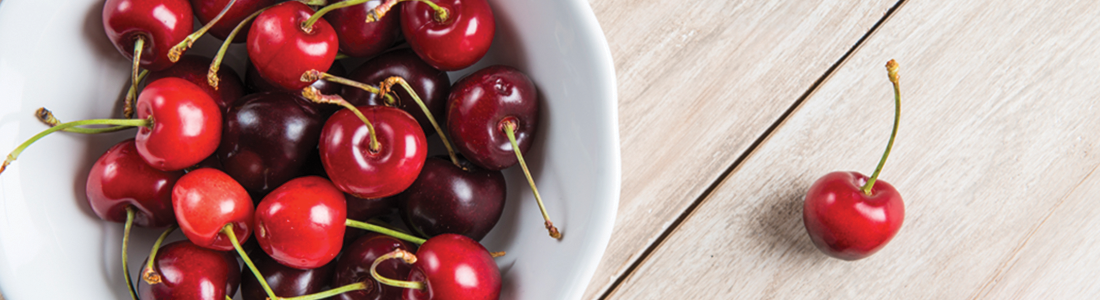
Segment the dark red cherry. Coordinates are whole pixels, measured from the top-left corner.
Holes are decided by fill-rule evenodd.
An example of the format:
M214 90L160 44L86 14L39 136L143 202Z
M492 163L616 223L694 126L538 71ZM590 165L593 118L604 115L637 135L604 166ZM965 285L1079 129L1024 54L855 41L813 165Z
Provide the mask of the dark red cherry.
M246 191L235 181L223 172L215 169L203 168L189 172L178 180L172 192L172 202L180 229L189 240L199 246L224 251L234 250L230 239L222 231L227 224L233 224L233 234L241 241L247 240L252 230L254 206Z
M405 289L403 299L410 300L432 299L436 300L455 299L499 299L502 281L499 269L490 253L481 245L468 237L452 234L445 234L429 238L416 253L417 260L409 274L408 281L424 282L424 289Z
M320 267L332 261L341 250L345 228L347 210L343 193L323 177L307 176L291 180L277 188L264 198L256 209L255 223L256 227L256 238L264 252L283 265L300 269L311 269Z
M401 49L385 53L364 63L350 73L348 78L359 82L376 85L390 77L397 76L405 79L432 113L438 123L443 126L447 99L450 91L450 79L447 73L435 68L421 60L415 53L408 49ZM407 112L415 118L427 136L433 134L435 130L420 107L403 88L396 86L392 88L398 99L397 107ZM375 93L370 93L358 88L346 87L342 95L345 99L354 105L384 105L382 99Z
M278 0L237 0L233 5L219 21L208 30L208 33L221 40L225 40L231 31L248 16L261 9L275 4ZM229 2L231 0L190 0L190 3L199 22L204 25L217 16ZM233 41L235 43L244 42L246 38L246 34L238 34Z
M141 67L152 71L166 69L173 64L168 58L169 49L191 34L193 29L193 17L192 8L186 0L162 0L154 1L132 0L106 0L104 4L102 14L103 25L106 34L119 52L129 60L133 59L136 39L140 38L144 40L140 62Z
M195 165L213 154L221 139L222 114L220 108L203 89L184 79L170 77L154 81L147 85L139 96L136 107L138 119L150 119L154 122L151 127L140 127L136 135L136 143L137 149L145 161L155 168L168 171L179 170Z
M495 31L495 20L489 4L484 0L439 0L433 2L449 12L449 16L442 22L438 21L436 13L429 5L416 1L405 3L402 9L401 22L403 33L413 50L428 63L440 70L453 71L469 67L483 57L490 47Z
M399 299L404 289L381 284L374 280L370 273L371 266L378 257L397 249L413 251L412 246L401 240L384 235L369 232L360 237L347 247L342 256L338 259L332 286L341 286L357 282L365 282L370 286L365 290L354 291L337 295L336 300L376 300ZM378 267L376 272L387 278L406 278L412 266L397 260L385 260Z
M338 48L337 36L327 21L320 19L309 28L303 28L304 23L311 17L314 11L303 3L296 1L287 1L269 8L255 18L249 32L247 45L248 55L262 77L272 84L287 90L300 90L312 83L300 81L304 72L311 70L325 71L333 64Z
M324 122L323 116L315 110L312 103L296 95L280 92L265 92L247 95L226 113L221 142L217 154L222 163L224 171L236 180L252 195L260 197L298 175L317 145Z
M220 79L219 88L216 90L207 83L207 75L212 59L197 55L188 54L183 56L172 66L163 70L150 72L146 78L146 82L152 82L165 77L174 77L181 78L193 83L207 93L221 109L222 112L226 112L233 102L245 95L243 83L237 73L223 64L217 73Z
M389 215L397 209L396 196L392 197L377 198L371 199L363 199L352 196L349 194L345 194L345 199L347 204L348 214L347 212L348 219L355 220L368 220ZM364 233L369 231L359 230L345 230L344 242L345 246L359 237Z
M422 169L427 152L425 136L413 118L407 113L399 109L382 106L361 106L357 107L374 126L379 144L378 149L371 149L370 131L363 121L348 109L340 110L328 119L323 130L319 147L323 164L330 179L340 190L360 198L379 198L392 196L406 189L415 179Z
M183 175L183 171L162 171L148 165L139 155L133 139L128 139L117 144L108 150L93 165L89 173L85 188L87 199L93 211L102 219L121 223L126 221L127 207L135 209L134 225L145 227L164 227L175 223L175 217L172 209L171 190L178 179Z
M398 40L401 35L399 19L400 14L387 14L375 22L367 22L367 14L379 5L382 1L369 1L365 3L333 10L323 16L333 27L339 39L339 48L341 53L354 57L368 57L376 55L388 49Z
M162 282L150 285L143 280L138 280L138 289L141 299L194 299L225 300L227 296L234 295L238 287L241 272L236 259L230 252L212 250L198 246L188 241L178 241L161 247L158 251L153 264L155 272L161 275Z
M538 125L538 99L536 89L532 81L520 71L507 66L495 65L480 70L461 79L453 86L448 100L446 124L454 146L469 160L482 167L492 170L499 170L514 165L518 162L511 143L504 131L505 122L515 123L515 136L521 152L527 153Z
M462 234L475 240L481 240L495 225L502 214L506 196L506 185L504 177L500 171L482 170L465 160L459 160L467 170L464 170L447 159L433 157L426 160L422 171L414 183L397 197L403 203L402 216L411 228L422 235L430 237L446 233Z
M282 297L292 297L317 293L324 291L324 287L330 282L336 265L335 261L315 269L302 270L285 266L277 262L258 250L252 257L253 262L258 270L263 276L275 295ZM268 296L253 274L242 274L241 281L241 298L245 300L265 300Z

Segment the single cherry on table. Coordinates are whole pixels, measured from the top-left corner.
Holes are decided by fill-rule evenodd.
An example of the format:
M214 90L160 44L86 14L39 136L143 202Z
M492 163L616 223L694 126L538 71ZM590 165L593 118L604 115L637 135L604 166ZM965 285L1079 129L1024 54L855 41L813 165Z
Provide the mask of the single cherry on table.
M825 254L837 258L847 260L855 260L867 257L882 249L898 232L904 219L904 204L898 191L888 183L877 179L890 152L896 136L900 115L900 90L898 82L898 64L891 59L887 64L889 78L893 85L895 97L895 116L893 129L885 151L876 169L870 178L858 172L832 172L820 178L810 187L804 200L803 213L804 225L814 245Z

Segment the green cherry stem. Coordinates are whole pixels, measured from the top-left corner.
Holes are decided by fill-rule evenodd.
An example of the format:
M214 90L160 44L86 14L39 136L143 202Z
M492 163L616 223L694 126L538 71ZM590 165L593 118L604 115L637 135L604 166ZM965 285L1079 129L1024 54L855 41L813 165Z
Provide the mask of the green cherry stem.
M213 59L207 74L207 83L217 91L220 79L217 75L217 73L220 68L223 59L230 45L235 38L246 24L248 24L260 14L269 8L262 8L244 19L228 34Z
M75 121L61 124L54 126L39 133L24 142L11 152L0 167L1 174L11 162L15 161L22 151L38 140L54 132L60 131L73 127L91 125L118 125L134 127L150 127L154 124L151 117L147 119L95 119Z
M423 290L425 286L423 282L398 280L384 277L377 272L377 266L383 261L391 259L402 259L406 264L416 264L417 258L414 254L402 249L396 249L377 258L372 264L370 270L370 274L377 282L391 286L412 289Z
M128 287L128 289L133 300L137 300L138 299L136 290L132 281L128 264L128 247L129 239L135 215L134 207L128 206L126 208L126 221L124 225L124 232L122 242L122 252L121 254L123 271L124 277Z
M895 114L892 132L884 153L872 176L868 179L865 185L861 187L862 192L867 195L871 195L872 188L878 177L890 153L896 137L899 124L901 109L900 110L901 102L898 70L899 66L895 60L891 59L886 65L888 72L888 76L893 86L895 99Z
M154 270L154 264L156 255L161 245L164 241L177 227L175 224L171 224L158 238L154 244L147 260L147 264L144 269L141 276L142 280L151 285L162 283L162 277Z
M382 89L374 86L338 76L312 69L303 73L303 74L300 80L303 82L313 82L319 80L324 80L335 83L358 88L373 94L383 94L384 102L388 105L393 105L397 100L391 95L382 93Z
M436 121L436 119L418 95L407 82L406 80L398 76L393 76L384 80L382 84L380 84L380 93L387 95L391 87L396 84L402 86L418 105L422 110L435 130L439 134L453 164L461 169L464 169L460 163L449 139Z
M146 39L141 35L136 35L133 53L131 80L131 86L130 88L136 91L139 81L140 83L139 73L141 61L141 57ZM134 113L132 106L127 103L125 103L123 114L125 118L131 118Z
M436 12L434 19L440 23L445 23L449 18L449 11L429 0L386 0L377 6L372 10L368 12L366 19L367 22L376 22L386 15L396 4L409 1L417 1L429 5L432 10Z
M222 232L227 235L234 248L245 263L258 280L266 294L268 295L268 299L281 299L276 296L264 277L257 269L252 261L241 246L233 230L232 224L227 224L223 227Z
M191 47L195 41L201 37L225 15L231 7L235 4L236 0L230 0L222 10L212 19L196 31L186 37L176 45L169 49L168 56L169 60L174 63L178 61L183 53L185 51Z
M301 24L301 28L304 32L308 33L312 33L313 25L325 14L333 10L352 6L368 2L368 0L345 0L347 1L342 1L328 5L318 10L309 18Z
M369 288L364 280L359 282L349 284L329 290L313 294L298 296L295 297L279 298L283 300L313 300L324 299L348 292L361 290L365 290Z
M308 86L302 90L303 97L317 103L333 104L341 106L353 112L368 128L370 140L369 149L372 153L378 153L381 149L381 145L377 138L376 130L372 123L365 117L360 110L338 95L324 95L317 89L311 86Z
M423 244L426 240L406 233L382 226L359 221L347 219L345 223L345 226L374 232L390 236L395 238L414 243L418 245Z
M131 128L131 126L110 126L112 127L90 128L72 127L64 129L62 131L74 133L87 134L95 134L113 132ZM35 113L36 118L43 123L52 127L63 123L53 115L52 111L49 110L44 107L40 107Z
M559 230L553 225L532 177L517 143L514 132L516 128L515 120L507 119L503 122L503 129L508 138L517 157L519 163L524 173L534 195L545 222L545 226L548 231L550 236L560 240L562 236Z
M124 108L124 118L132 118L134 111L134 102L137 97L137 88L138 84L134 83L129 87L123 102ZM141 70L136 78L137 82L142 81L148 75L149 71L147 70Z

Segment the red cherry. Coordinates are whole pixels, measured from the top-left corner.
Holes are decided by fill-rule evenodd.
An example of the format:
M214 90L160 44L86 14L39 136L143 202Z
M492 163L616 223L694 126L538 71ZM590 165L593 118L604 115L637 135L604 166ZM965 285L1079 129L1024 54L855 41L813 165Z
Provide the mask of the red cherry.
M229 10L222 17L216 24L211 26L208 33L217 38L224 41L233 29L238 24L251 14L261 9L275 4L277 0L237 0ZM191 5L197 18L203 25L213 20L231 0L190 0ZM245 35L237 35L232 42L237 43L245 41Z
M179 241L164 246L159 249L153 263L154 271L161 276L161 282L151 285L142 280L138 280L139 284L138 288L141 299L196 299L223 300L236 293L240 279L240 269L235 258L228 252L210 250L196 245L188 241Z
M140 127L136 135L137 149L146 162L155 168L168 171L179 170L195 165L208 157L216 150L221 138L222 115L221 110L210 96L195 84L183 79L171 77L161 79L148 84L139 97L137 105L138 119L154 120L151 128L147 126Z
M144 227L164 227L175 223L175 217L172 209L171 190L179 178L183 175L183 171L161 171L150 166L139 156L133 139L128 139L113 146L97 160L90 170L85 189L88 201L93 211L102 219L114 222L126 222L127 207L135 209L134 224Z
M511 67L497 65L482 69L461 79L453 85L447 106L446 124L455 147L468 159L478 165L490 170L500 170L517 164L518 160L504 130L504 122L511 122L515 124L515 137L521 152L526 152L529 148L538 125L538 99L535 86L531 80L521 72Z
M140 62L141 67L153 71L165 69L173 64L168 58L169 49L187 37L193 31L193 15L191 7L186 0L164 0L152 1L130 0L106 0L104 4L102 15L104 29L108 37L119 52L128 59L133 60L136 40L140 38L144 40Z
M332 261L341 250L345 228L347 210L343 193L324 178L316 176L309 176L292 179L274 190L262 200L256 210L255 220L257 241L263 250L275 260L284 265L300 269L311 269L320 267Z
M368 1L364 3L333 10L324 15L325 19L332 25L339 39L339 48L341 53L354 57L370 57L378 54L388 49L397 41L401 34L398 14L387 15L374 22L366 22L369 12L379 5L381 1Z
M296 1L288 1L269 8L256 17L249 32L247 46L248 55L262 77L268 81L284 89L291 90L300 90L312 83L300 81L304 72L311 70L327 71L334 61L338 48L338 39L333 29L326 21L319 19L307 29L302 26L315 12L303 3Z
M408 277L409 282L423 282L423 289L406 289L403 298L409 300L491 299L499 299L502 281L499 270L492 256L482 245L465 236L453 234L444 234L432 238L422 244L416 254L417 259Z
M870 178L856 172L832 172L819 179L810 187L804 200L803 215L804 224L811 239L818 249L830 256L846 260L857 260L871 255L878 251L897 234L904 219L904 204L899 193L892 185L877 179L891 150L897 131L900 114L900 92L897 73L898 65L892 60L887 63L888 74L895 90L895 119L892 133L884 153L875 171Z
M361 119L348 109L340 110L328 119L322 131L320 146L321 159L327 173L334 184L341 190L359 198L380 198L394 195L406 189L416 178L423 167L427 151L426 137L414 118L400 109L382 106L362 106L358 108L373 125L379 145L377 149L371 149L371 132Z
M163 70L150 72L146 78L146 82L153 82L159 79L167 77L175 77L184 79L193 83L209 95L220 108L223 113L226 112L233 102L242 97L245 93L243 83L237 73L223 65L217 72L221 81L218 89L215 89L207 83L207 73L212 59L196 55L189 54L184 56L172 66Z
M402 9L401 22L403 33L413 50L428 63L440 70L453 71L469 67L482 58L490 47L495 31L495 20L489 4L484 0L435 0L434 4L448 12L445 20L439 20L438 11L428 4L418 1L406 3Z
M252 231L253 217L253 204L244 188L225 173L215 169L203 168L189 172L178 180L172 192L172 202L180 229L188 239L197 245L217 250L226 251L234 249L231 241L222 231L227 224L233 224L233 232L240 241L247 240Z
M433 236L445 233L461 234L479 241L496 225L503 212L506 196L506 184L503 174L499 171L482 170L465 160L460 160L463 166L457 166L448 160L434 157L426 160L423 170L412 186L397 196L402 204L402 217L414 230L424 236Z

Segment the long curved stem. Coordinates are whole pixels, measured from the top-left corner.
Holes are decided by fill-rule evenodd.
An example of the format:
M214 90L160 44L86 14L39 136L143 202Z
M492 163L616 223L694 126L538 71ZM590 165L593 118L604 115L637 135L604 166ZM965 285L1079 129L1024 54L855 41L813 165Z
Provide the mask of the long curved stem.
M147 264L144 269L141 277L147 284L152 285L162 283L162 277L155 271L154 266L155 258L163 241L178 227L174 224L172 224L157 238L147 259Z
M521 152L514 133L516 126L515 121L504 121L504 130L511 143L520 165L531 188L545 222L545 226L548 231L550 236L560 240L562 236L559 230L553 225L532 177Z
M308 86L302 90L302 94L305 98L318 103L332 104L339 105L349 110L357 116L368 128L370 141L369 147L371 152L377 153L381 149L381 145L377 137L377 131L371 122L365 117L360 110L338 95L324 95L317 89L311 86Z
M396 101L393 96L382 92L381 88L349 79L312 69L302 74L301 80L304 82L311 82L319 80L324 80L335 83L358 88L372 94L381 94L386 104L391 106Z
M139 126L150 126L154 123L151 118L149 119L96 119L76 121L65 123L52 127L41 132L32 137L20 145L8 155L6 159L0 167L1 174L11 162L15 161L22 151L38 140L54 132L61 131L72 127L90 125L120 125L136 127Z
M229 46L245 25L248 24L260 14L268 8L264 8L255 12L244 19L233 29L223 42L213 59L207 74L207 83L217 91L220 79L217 75L217 73L220 68L223 59L229 47Z
M391 286L405 288L422 290L425 286L423 282L397 280L381 276L376 270L378 265L383 261L396 258L398 259L402 259L405 263L412 264L416 263L417 258L414 254L402 249L396 249L377 258L372 264L370 270L371 276L379 283Z
M252 261L242 248L233 230L233 224L226 224L221 231L226 234L236 251L251 271L256 277L263 289L270 299L281 299L276 296L264 277L257 269Z
M184 51L190 48L197 39L201 37L225 15L235 3L237 0L230 0L222 10L212 19L196 31L186 37L176 45L169 49L168 57L171 62L177 62L180 58Z
M134 300L138 299L136 290L132 281L128 264L128 245L135 214L133 207L127 205L126 212L127 217L124 226L124 232L122 242L122 262L124 277L132 298Z
M383 17L398 3L410 1L418 1L427 4L436 13L434 16L435 22L444 23L450 18L450 12L446 9L429 0L386 0L374 8L373 10L369 11L366 20L368 22L374 22L379 20Z
M64 129L62 131L74 133L87 134L95 134L113 132L131 128L131 126L111 126L113 127L93 128L72 127ZM35 113L36 118L41 122L52 127L63 123L53 115L52 111L49 110L44 107L40 107Z
M901 100L900 99L900 91L898 70L899 66L895 60L891 59L887 64L888 76L893 86L895 99L895 113L893 127L889 140L883 155L872 176L868 179L866 183L861 189L864 194L871 195L872 188L878 177L892 149L897 133L899 125Z
M130 88L136 91L138 84L141 78L139 78L139 71L141 62L141 58L144 46L145 40L144 36L138 35L136 38L134 46L133 55L131 79L131 86ZM132 98L130 102L124 102L123 116L126 118L132 118L134 113L132 103Z
M436 119L426 105L408 83L408 82L401 77L397 76L393 76L384 80L380 89L382 91L387 91L395 84L402 86L418 105L420 107L432 126L439 135L444 145L453 164L461 169L463 168L460 163L449 139L436 120Z
M345 223L346 226L374 232L390 236L395 238L414 243L418 245L422 244L427 240L415 236L392 229L386 227L350 219L347 219Z

